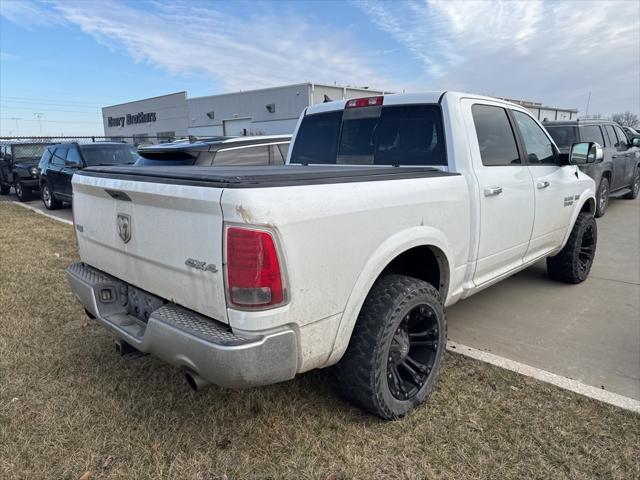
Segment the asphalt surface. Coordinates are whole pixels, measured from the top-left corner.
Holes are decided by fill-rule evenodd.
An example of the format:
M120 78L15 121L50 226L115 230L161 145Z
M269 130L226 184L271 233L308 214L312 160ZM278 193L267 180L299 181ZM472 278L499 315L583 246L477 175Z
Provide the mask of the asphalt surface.
M455 342L482 350L616 393L640 400L640 198L634 201L612 198L606 215L598 220L598 240L596 258L589 278L581 285L568 285L552 281L547 277L545 263L540 263L461 302L448 309L449 338ZM26 203L52 216L72 221L71 207L53 211L46 210L41 200L37 199ZM0 201L17 200L13 194L8 196L0 196Z
M56 210L47 210L39 196L34 196L33 200L23 203L36 209L53 216L65 220L72 221L72 209L70 204L65 203L63 208ZM0 201L17 201L17 198L14 193L12 188L10 195L0 195ZM37 192L33 195L39 195L39 192Z
M580 285L568 285L552 281L547 276L544 261L455 305L448 309L449 338L456 342L504 357L622 395L640 400L640 197L634 201L612 198L606 215L597 220L598 238L596 257L589 278Z

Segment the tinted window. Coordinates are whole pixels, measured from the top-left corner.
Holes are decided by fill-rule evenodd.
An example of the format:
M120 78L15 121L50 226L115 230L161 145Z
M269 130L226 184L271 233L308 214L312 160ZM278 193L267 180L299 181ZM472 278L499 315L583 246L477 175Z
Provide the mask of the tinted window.
M623 130L616 125L617 126L614 126L618 139L618 143L616 146L622 149L625 149L629 147L629 143L627 138L626 135Z
M482 162L486 166L513 165L521 164L515 138L505 109L499 107L484 105L473 105L472 112L478 140Z
M316 153L311 152L305 155L299 155L299 145L300 133L306 125L307 117L304 119L293 147L291 163L321 163L395 165L446 165L446 150L440 108L435 105L413 105L409 106L392 106L382 107L376 106L348 109L343 112L332 112L325 114L317 114L309 117L333 115L331 133L327 127L324 132L324 141L315 143ZM311 128L305 130L305 134L310 136L314 134ZM342 124L340 129L340 117L335 113L341 113ZM339 133L339 139L337 150L335 143ZM315 161L303 159L316 157Z
M55 164L56 165L64 165L68 148L69 147L57 147L55 150L51 163Z
M143 150L138 151L139 157L135 164L137 166L186 166L195 165L198 158L204 153L211 155L207 152L188 152L172 150L156 152L151 152ZM209 162L205 164L210 166L211 162L209 156Z
M521 112L513 110L513 114L519 129L526 152L529 164L555 164L557 160L554 149L550 140L540 126L529 116Z
M603 136L599 126L597 125L585 125L580 127L580 134L581 142L597 142L601 147L605 145Z
M261 146L246 147L223 150L219 150L215 155L213 163L214 166L231 165L269 165L269 145L259 145Z
M312 163L323 164L336 163L337 147L338 137L342 119L342 110L330 112L308 115L304 117L297 133L293 148L291 159L291 163L314 164Z
M43 154L39 163L39 167L42 171L46 166L49 161L50 161L53 154L54 148L50 147L51 148L47 148Z
M116 145L109 145L92 144L88 145L81 145L80 149L87 165L88 166L126 164L133 164L140 158L135 147L126 144Z
M78 166L82 165L82 162L78 149L74 147L70 147L68 150L66 157L66 162L64 162L68 165L78 165Z
M549 126L545 125L546 129L551 136L558 147L562 149L568 149L574 143L578 143L578 134L576 126Z
M604 127L610 141L609 146L614 147L612 146L616 146L618 142L616 138L615 132L612 125L606 124L608 125L604 125Z

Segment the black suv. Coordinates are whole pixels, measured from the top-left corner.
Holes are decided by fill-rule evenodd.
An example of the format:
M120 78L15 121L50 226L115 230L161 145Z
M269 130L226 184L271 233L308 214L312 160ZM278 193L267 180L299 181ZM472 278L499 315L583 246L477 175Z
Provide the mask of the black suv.
M50 210L61 208L64 202L72 202L72 188L71 181L73 175L77 170L92 166L99 166L129 164L134 164L139 158L135 146L124 143L110 142L97 142L89 144L68 143L51 145L45 150L39 163L41 196L45 207Z
M573 143L584 142L595 142L603 147L604 156L602 162L581 164L580 169L595 180L597 205L596 212L597 217L603 216L608 205L610 193L627 191L623 198L636 199L640 190L640 145L640 137L634 137L631 141L620 126L612 121L600 120L577 120L573 121L548 121L543 124L562 152L567 154Z
M0 194L5 195L9 194L11 187L14 187L17 196L20 201L28 201L32 196L32 192L39 189L38 173L37 164L48 144L49 143L21 142L3 142L0 145Z

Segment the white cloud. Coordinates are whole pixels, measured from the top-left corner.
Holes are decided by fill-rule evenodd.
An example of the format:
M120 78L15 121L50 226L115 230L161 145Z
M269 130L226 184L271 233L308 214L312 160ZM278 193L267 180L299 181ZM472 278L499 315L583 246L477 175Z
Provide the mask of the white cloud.
M55 3L54 8L68 23L76 25L101 43L117 51L123 49L137 61L145 62L177 74L195 74L218 80L226 90L253 88L306 81L349 83L360 85L384 85L386 80L371 67L366 55L354 47L356 40L344 32L322 26L312 25L303 19L281 12L276 15L249 15L232 16L200 3L136 4L143 8L136 8L117 2L64 1Z
M454 89L537 100L561 106L585 108L588 92L592 92L590 113L640 109L640 2L549 1L535 0L519 2L450 1L424 0L400 4L383 2L356 2L375 25L388 34L423 65L424 77L416 81L413 87Z

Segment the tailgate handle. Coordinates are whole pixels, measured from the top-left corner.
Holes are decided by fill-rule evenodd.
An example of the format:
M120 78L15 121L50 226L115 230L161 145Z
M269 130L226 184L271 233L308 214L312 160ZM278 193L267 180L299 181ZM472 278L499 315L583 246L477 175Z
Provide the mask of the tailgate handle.
M131 199L126 193L119 191L107 189L105 189L106 193L108 194L113 198L117 200L130 201L131 201Z

